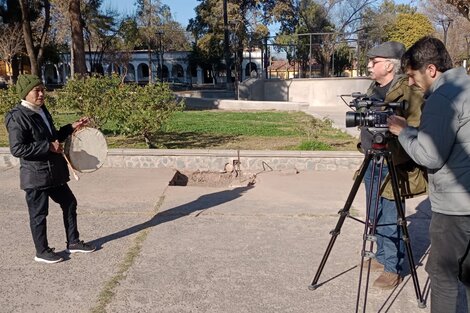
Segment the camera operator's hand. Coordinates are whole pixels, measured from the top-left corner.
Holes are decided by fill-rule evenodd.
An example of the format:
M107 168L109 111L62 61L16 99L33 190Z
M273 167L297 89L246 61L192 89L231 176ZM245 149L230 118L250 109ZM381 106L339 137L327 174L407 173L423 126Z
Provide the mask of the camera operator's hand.
M401 133L402 130L408 126L406 119L403 117L395 115L388 117L387 122L389 127L389 131L393 134L397 136Z

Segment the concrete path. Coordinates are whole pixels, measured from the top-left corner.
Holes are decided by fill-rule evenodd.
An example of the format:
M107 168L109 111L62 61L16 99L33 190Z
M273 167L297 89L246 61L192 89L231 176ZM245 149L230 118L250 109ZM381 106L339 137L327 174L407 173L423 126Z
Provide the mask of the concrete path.
M308 289L331 237L329 233L339 220L337 213L343 206L352 185L353 171L311 172L296 173L292 171L258 173L255 185L249 186L236 180L228 187L168 186L175 172L170 169L131 169L103 168L96 172L82 175L80 181L69 183L79 202L79 227L82 239L93 243L100 248L92 254L68 255L64 253L65 242L60 210L55 203L51 203L48 223L49 243L67 259L61 263L50 265L33 262L34 253L23 192L18 189L18 168L0 170L0 217L3 222L0 231L2 250L0 257L0 312L236 312L324 312L333 313L354 312L358 287L360 254L362 246L363 225L351 219L346 219L319 280L321 286L312 292ZM431 218L426 196L410 200L407 205L408 220L421 291L429 302L427 275L424 269L429 243L427 229ZM419 309L410 275L406 274L404 282L396 290L384 291L369 287L366 312L429 312L429 308ZM364 191L361 187L350 211L356 217L363 217ZM371 282L378 274L371 273ZM364 296L365 280L361 289Z

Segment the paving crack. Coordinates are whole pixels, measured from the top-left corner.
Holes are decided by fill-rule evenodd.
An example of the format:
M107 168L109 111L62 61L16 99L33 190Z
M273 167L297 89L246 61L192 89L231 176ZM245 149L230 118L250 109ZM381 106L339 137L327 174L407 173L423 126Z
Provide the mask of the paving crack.
M106 308L114 298L116 294L116 289L119 285L126 277L127 273L134 263L141 252L143 244L147 238L151 229L147 228L140 231L134 239L125 255L123 260L118 265L116 274L109 279L104 285L98 296L95 306L89 311L92 313L106 313ZM164 202L166 189L165 189L160 197L154 207L154 216L159 213L160 209Z

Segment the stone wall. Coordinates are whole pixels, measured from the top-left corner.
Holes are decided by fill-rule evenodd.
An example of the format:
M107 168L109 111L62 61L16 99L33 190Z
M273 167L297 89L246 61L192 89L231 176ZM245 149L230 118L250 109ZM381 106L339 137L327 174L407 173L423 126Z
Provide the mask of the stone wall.
M158 149L154 150L138 149L110 149L104 167L131 168L171 168L176 170L195 171L223 171L227 164L238 166L238 161L241 171L255 172L267 170L279 170L296 169L301 171L308 170L324 171L353 169L357 169L363 160L363 156L357 152L305 151L275 151L223 150L172 150ZM0 168L18 166L18 160L12 156L7 148L0 148Z

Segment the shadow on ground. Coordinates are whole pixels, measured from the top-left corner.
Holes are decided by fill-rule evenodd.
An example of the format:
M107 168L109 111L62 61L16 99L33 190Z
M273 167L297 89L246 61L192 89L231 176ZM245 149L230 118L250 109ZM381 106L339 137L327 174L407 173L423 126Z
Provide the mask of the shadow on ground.
M143 230L157 226L161 224L175 220L182 217L187 216L195 212L209 209L216 206L236 199L242 196L246 192L254 186L247 186L245 187L238 187L230 190L226 190L205 195L204 195L193 201L158 213L149 220L145 222L94 240L90 242L99 249L108 242L115 240L134 234Z

